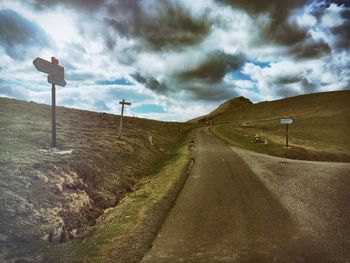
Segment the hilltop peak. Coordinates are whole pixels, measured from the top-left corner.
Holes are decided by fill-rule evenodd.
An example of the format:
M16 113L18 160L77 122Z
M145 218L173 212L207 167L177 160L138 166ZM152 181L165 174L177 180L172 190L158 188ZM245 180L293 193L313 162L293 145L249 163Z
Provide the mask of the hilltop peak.
M224 103L224 104L227 103L242 103L253 104L250 100L242 96L238 96L240 97L236 97L229 100Z
M238 96L240 97L236 97L229 100L220 105L213 113L216 111L219 112L225 111L232 107L236 108L238 105L238 107L248 105L252 105L253 103L248 99L242 96Z
M191 120L190 122L204 122L212 119L228 111L229 110L238 110L242 108L243 107L253 105L253 103L248 99L242 96L239 96L226 101L222 104L216 109L212 112L202 117Z

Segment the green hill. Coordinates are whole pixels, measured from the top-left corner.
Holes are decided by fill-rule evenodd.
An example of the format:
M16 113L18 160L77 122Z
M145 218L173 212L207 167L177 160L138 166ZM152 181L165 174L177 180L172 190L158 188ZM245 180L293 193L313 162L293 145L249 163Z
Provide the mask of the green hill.
M140 182L149 176L158 172L164 163L173 156L176 148L189 132L192 126L187 124L156 121L125 116L122 139L118 139L119 117L114 115L57 107L57 137L58 147L63 150L73 149L72 154L62 155L52 154L47 151L51 142L51 115L50 106L4 98L0 98L0 262L4 261L35 253L38 249L47 247L49 240L55 243L63 242L74 237L85 227L96 223L97 218L103 214L106 209L115 206L127 193L135 190Z
M234 145L273 155L299 159L313 160L344 161L350 161L350 91L346 91L339 91L319 93L297 96L274 101L269 101L253 104L249 100L242 97L232 99L224 103L211 113L200 118L191 121L193 122L214 124L213 132ZM290 117L295 121L289 128L290 146L289 150L283 148L285 140L285 126L279 124L279 118ZM251 143L252 139L255 135L259 135L263 140L268 139L268 145Z

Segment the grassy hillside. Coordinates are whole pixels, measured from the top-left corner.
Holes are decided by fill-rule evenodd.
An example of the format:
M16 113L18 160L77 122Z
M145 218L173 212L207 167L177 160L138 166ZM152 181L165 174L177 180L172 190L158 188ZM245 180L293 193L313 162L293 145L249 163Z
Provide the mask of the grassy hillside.
M350 130L350 91L337 91L321 93L311 94L287 98L279 100L254 104L242 97L230 100L223 104L214 112L196 120L201 123L209 122L216 125L212 130L220 137L237 146L247 148L261 152L279 156L299 159L341 161L350 161L350 142L349 138ZM285 126L279 124L279 119L285 117L290 117L294 119L294 123L289 127L289 141L291 148L287 149L283 148L285 141ZM257 134L263 138L268 140L268 145L251 143L252 138Z
M74 237L86 226L95 224L96 220L107 208L115 206L127 193L135 190L140 181L151 174L159 172L161 164L176 154L172 149L187 135L192 126L187 124L162 122L128 117L124 119L124 136L118 141L119 117L114 115L69 109L61 107L57 107L57 135L58 147L64 150L73 149L73 153L66 155L54 155L46 151L50 147L51 137L51 118L50 107L34 103L0 98L0 261L31 252L38 248L47 246L48 242L63 242Z

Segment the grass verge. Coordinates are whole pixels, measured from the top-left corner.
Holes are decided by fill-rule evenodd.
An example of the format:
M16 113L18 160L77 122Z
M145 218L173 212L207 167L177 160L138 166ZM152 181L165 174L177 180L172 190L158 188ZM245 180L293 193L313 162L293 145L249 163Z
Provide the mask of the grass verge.
M191 161L191 154L186 146L191 138L190 134L181 140L173 149L173 158L161 161L161 169L159 164L155 164L154 170L160 170L159 172L144 179L138 190L127 195L116 207L106 210L104 214L95 226L89 228L75 240L50 247L43 257L43 262L137 262L141 260L145 252L149 250L152 242L165 218L166 214L169 212L181 189L186 180Z
M216 125L210 129L213 134L225 142L233 146L243 148L257 152L270 155L292 159L324 161L331 161L350 162L350 155L346 153L334 151L326 151L317 145L315 145L313 149L302 147L294 143L291 143L289 148L284 147L285 143L283 136L283 131L281 132L281 136L279 137L265 129L246 129L248 128L242 129L239 125L229 124L225 124L221 125ZM258 133L264 138L268 138L268 144L260 143L250 143L253 136ZM307 146L307 141L303 141ZM294 142L298 140L293 138Z

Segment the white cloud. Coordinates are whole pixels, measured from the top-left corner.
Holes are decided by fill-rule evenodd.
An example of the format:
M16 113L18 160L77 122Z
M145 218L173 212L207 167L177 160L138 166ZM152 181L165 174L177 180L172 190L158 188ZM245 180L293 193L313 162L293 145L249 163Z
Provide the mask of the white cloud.
M272 21L268 13L261 13L254 16L243 10L236 10L212 0L198 1L179 0L178 4L184 7L196 19L204 19L211 25L207 35L196 43L178 48L163 48L156 50L146 47L140 38L120 34L105 24L104 18L111 16L105 8L93 13L80 12L76 9L61 6L44 9L39 11L30 6L29 2L3 0L0 7L16 10L19 14L39 24L49 37L51 42L50 46L31 53L32 57L41 57L48 59L54 55L66 69L67 87L58 89L58 104L73 107L99 111L103 109L115 113L119 112L117 100L126 97L133 102L133 106L147 104L157 104L165 108L165 113L143 114L139 116L173 120L184 120L205 114L233 94L242 95L254 101L271 100L289 95L348 88L350 81L350 59L349 50L341 50L337 48L340 36L336 36L331 32L334 28L342 25L346 22L341 14L347 7L332 4L326 9L322 9L316 1L293 12L288 21L305 30L307 39L303 44L324 42L330 46L331 52L313 57L297 58L292 54L290 46L261 38L262 30ZM31 60L23 61L15 61L0 48L0 79L25 92L20 96L40 102L50 103L50 86L46 80L46 75L36 71ZM201 83L195 78L185 83L178 81L177 74L195 69L207 61L209 56L218 51L230 55L243 54L248 62L244 65L242 72L248 79L232 79L228 73L219 83ZM136 81L129 75L136 72L152 77L160 83L166 83L169 92L158 94ZM129 86L107 85L99 85L97 81L121 79L126 79L133 84ZM207 100L194 96L195 92L208 96L216 92L221 96ZM269 62L269 66L260 66L256 62ZM149 10L150 15L157 20L157 13ZM132 114L132 106L126 111ZM305 46L306 50L313 47Z

